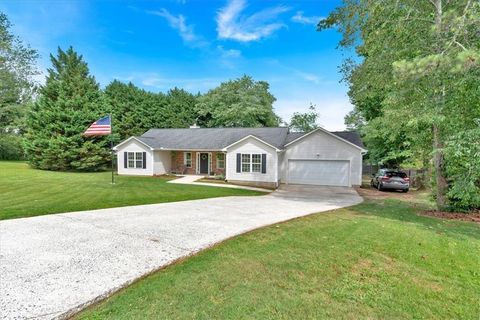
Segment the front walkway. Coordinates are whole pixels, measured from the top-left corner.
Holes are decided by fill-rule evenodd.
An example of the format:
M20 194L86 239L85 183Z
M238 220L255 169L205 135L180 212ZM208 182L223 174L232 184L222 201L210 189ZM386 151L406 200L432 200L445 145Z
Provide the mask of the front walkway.
M142 276L226 239L253 229L309 214L357 204L363 200L352 188L292 186L284 186L268 195L252 197L230 197L76 212L0 221L0 316L4 319L49 319L57 317L64 318L72 313L109 295Z
M220 187L229 188L241 189L257 191L264 192L272 192L272 190L257 187L253 187L236 185L228 184L216 183L196 182L199 180L203 178L204 178L204 176L198 175L182 175L180 178L168 181L168 183L183 184L199 185L206 186Z

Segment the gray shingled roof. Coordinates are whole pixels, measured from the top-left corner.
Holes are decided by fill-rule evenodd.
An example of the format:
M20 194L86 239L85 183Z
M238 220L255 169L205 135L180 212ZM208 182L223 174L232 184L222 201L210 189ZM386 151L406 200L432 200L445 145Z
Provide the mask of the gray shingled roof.
M203 128L181 129L151 129L138 138L153 148L176 149L220 150L247 136L252 135L282 150L288 130L286 127L276 127L274 128Z
M361 139L361 138L360 134L356 131L331 131L331 133L341 138L358 146L364 149L364 145ZM291 132L287 135L286 139L285 144L287 144L297 139L306 134L306 132Z
M155 149L186 149L209 150L220 150L238 141L247 136L252 135L279 149L283 149L286 144L293 141L307 133L300 132L288 132L288 128L284 127L276 127L272 128L204 128L160 129L151 129L139 137L135 137ZM363 147L359 134L354 131L346 131L344 132L331 132L334 134L358 146Z

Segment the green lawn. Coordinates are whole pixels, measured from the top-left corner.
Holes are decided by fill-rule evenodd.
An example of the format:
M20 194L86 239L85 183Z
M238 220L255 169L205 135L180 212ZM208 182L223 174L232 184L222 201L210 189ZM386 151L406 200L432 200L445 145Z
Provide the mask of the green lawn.
M472 223L449 221L415 215L419 204L414 207L401 200L368 201L354 207L319 214L258 230L232 239L143 279L110 298L78 315L78 319L321 319L480 319L480 225Z
M36 170L29 168L27 164L20 162L0 162L0 220L14 218L25 217L55 213L143 204L147 204L217 197L239 195L246 196L264 194L258 192L236 189L199 186L167 184L168 178L162 177L132 177L120 176L116 177L116 185L111 185L111 172L91 173L70 173Z

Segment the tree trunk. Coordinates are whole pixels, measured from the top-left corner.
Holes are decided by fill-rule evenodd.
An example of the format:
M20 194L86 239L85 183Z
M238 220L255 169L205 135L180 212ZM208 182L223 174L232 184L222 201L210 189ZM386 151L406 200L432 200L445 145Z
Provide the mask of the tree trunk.
M441 138L440 129L435 123L433 126L433 139L434 159L434 163L436 182L436 197L437 209L442 210L446 208L447 202L446 195L448 183L444 175L444 163L443 144Z
M446 194L448 186L444 168L444 156L442 136L441 132L440 125L436 120L434 120L432 129L433 133L433 139L434 163L436 183L436 196L437 210L441 210L445 209L447 202ZM435 27L438 39L437 47L437 51L441 52L442 48L442 17L443 11L442 4L442 0L435 0L434 4L435 10ZM440 115L443 111L445 103L445 85L441 81L439 84L440 92L435 100L437 104L437 114Z

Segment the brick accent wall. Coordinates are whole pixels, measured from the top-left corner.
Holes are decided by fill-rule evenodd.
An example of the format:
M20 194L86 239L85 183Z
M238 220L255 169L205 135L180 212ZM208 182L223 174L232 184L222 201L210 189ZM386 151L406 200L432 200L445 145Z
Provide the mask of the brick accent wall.
M186 169L184 163L184 153L189 151L172 151L172 171L180 173L182 168L185 168L185 173L186 174L196 174L196 167L197 153L207 153L207 151L197 152L199 151L191 151L192 155L192 167ZM225 175L225 169L217 169L217 153L222 153L213 151L212 152L211 166L210 170L212 175Z

